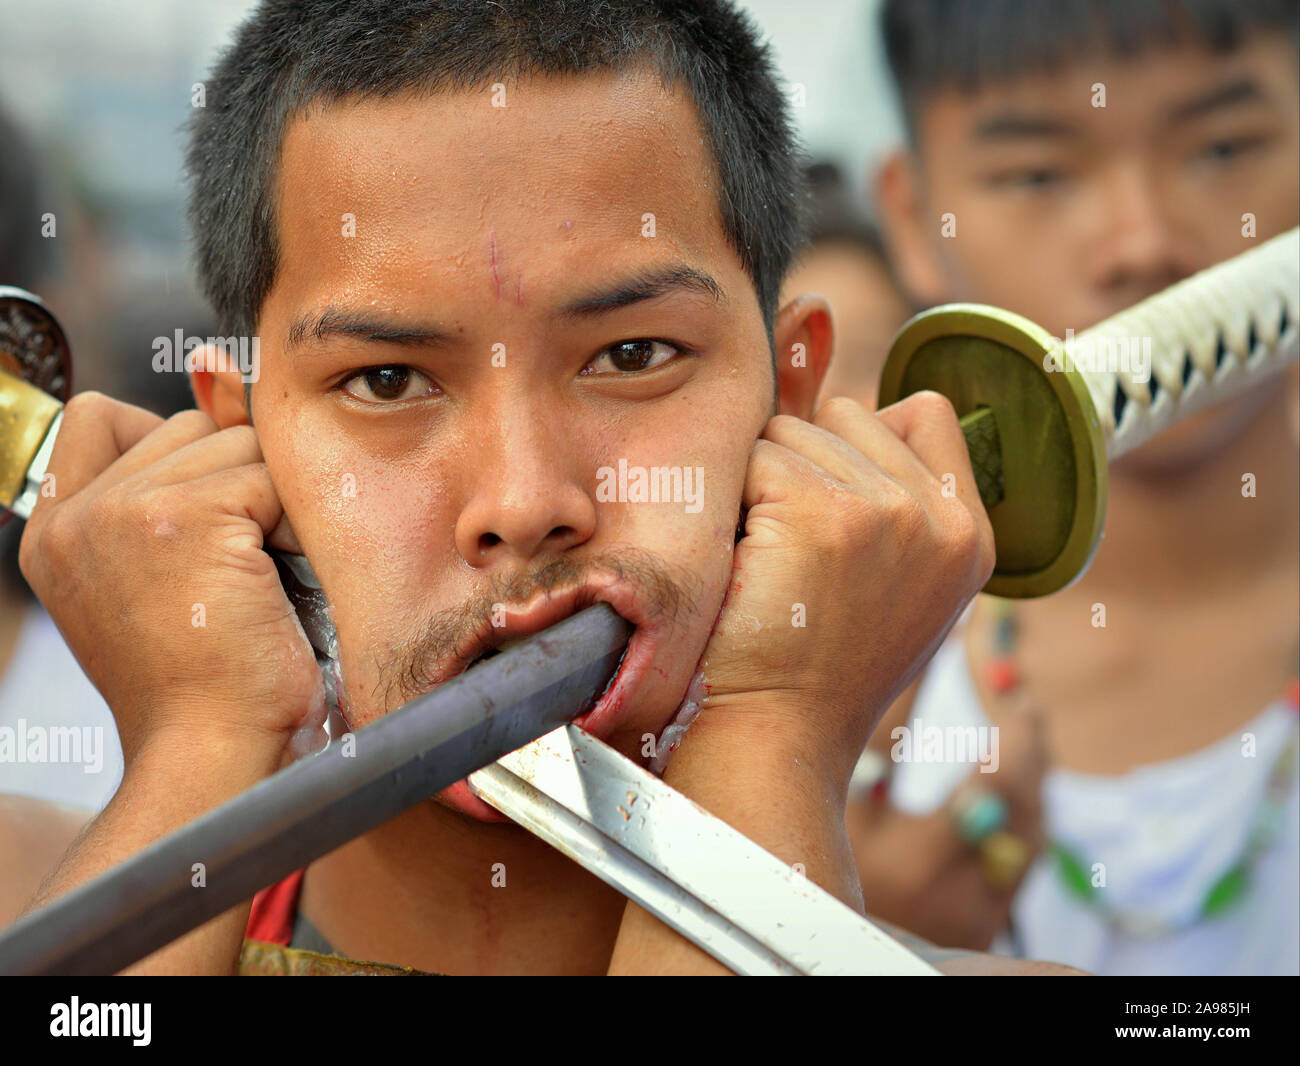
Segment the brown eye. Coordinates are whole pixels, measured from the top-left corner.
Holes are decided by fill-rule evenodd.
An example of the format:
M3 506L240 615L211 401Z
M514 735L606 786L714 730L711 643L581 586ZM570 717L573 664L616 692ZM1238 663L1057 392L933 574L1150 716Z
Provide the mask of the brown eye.
M432 393L432 382L422 373L406 366L391 365L367 369L356 374L343 383L342 389L356 399L373 404L388 403L422 397Z
M654 346L652 342L646 341L632 341L613 347L610 351L612 366L621 371L637 371L645 369L649 364L654 354Z
M390 400L398 398L406 388L410 378L410 372L407 367L391 366L368 371L364 376L364 382L376 398Z
M636 339L618 343L606 348L583 370L583 374L631 374L658 367L685 353L679 348L667 342L648 339Z

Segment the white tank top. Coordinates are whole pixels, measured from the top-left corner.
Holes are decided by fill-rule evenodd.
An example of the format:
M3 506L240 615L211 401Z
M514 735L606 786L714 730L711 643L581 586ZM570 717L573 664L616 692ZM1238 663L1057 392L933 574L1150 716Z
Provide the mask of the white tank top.
M9 667L0 680L0 793L11 793L98 812L108 803L121 781L123 762L119 738L110 709L80 667L48 614L38 604L28 606Z
M1031 868L1012 906L1018 951L1028 958L1064 963L1097 974L1228 975L1300 973L1300 773L1293 773L1281 818L1269 848L1255 857L1247 893L1215 917L1194 921L1215 883L1238 862L1264 799L1268 778L1297 731L1297 714L1280 698L1251 722L1202 750L1111 777L1050 769L1044 783L1044 816L1048 837L1082 859L1105 864L1107 909L1152 920L1167 932L1153 936L1126 932L1066 888L1055 860L1046 850ZM931 661L911 712L913 728L989 725L967 666L960 630L956 628ZM890 797L899 809L918 814L933 812L975 767L966 763L910 761L896 765ZM1255 757L1243 757L1243 734L1254 733ZM1010 939L1003 935L993 946L998 953L1013 954Z

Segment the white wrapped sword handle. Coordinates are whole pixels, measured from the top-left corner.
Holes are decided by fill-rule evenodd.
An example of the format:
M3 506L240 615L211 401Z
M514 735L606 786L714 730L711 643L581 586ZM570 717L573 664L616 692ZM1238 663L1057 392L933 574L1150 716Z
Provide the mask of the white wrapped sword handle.
M1143 380L1141 360L1129 359L1129 366L1110 371L1081 369L1100 418L1110 460L1128 453L1187 416L1239 393L1300 356L1300 231L1295 228L1242 255L1190 277L1079 334L1074 341L1094 351L1131 352L1136 342L1150 348L1149 380Z

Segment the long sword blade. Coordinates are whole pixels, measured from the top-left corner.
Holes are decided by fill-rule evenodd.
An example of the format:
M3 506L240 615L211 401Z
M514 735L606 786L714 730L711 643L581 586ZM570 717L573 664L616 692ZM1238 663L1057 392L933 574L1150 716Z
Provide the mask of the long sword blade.
M597 605L514 647L356 732L353 745L338 743L283 770L89 882L24 917L0 937L0 973L92 975L117 972L275 882L510 752L567 722L599 693L615 670L630 634L630 625L605 605ZM194 863L205 864L206 887L192 885Z
M471 787L482 798L623 893L737 973L749 975L935 975L937 971L824 890L641 767L573 725L566 725L470 776Z

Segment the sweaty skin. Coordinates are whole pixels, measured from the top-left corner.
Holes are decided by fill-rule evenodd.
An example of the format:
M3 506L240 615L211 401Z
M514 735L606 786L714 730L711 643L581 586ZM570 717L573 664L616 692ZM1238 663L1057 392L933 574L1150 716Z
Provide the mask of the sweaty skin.
M254 422L289 520L323 584L338 629L351 722L359 728L415 694L399 682L411 672L434 682L463 667L429 637L438 614L476 604L460 635L489 631L492 603L523 601L542 562L563 552L585 564L634 545L644 566L674 591L671 620L645 580L629 581L629 604L653 660L606 739L628 755L639 751L643 733L659 733L680 704L726 589L748 451L771 412L771 358L751 283L727 245L716 208L716 186L699 137L680 139L673 130L697 123L688 99L665 95L652 79L595 78L583 107L565 112L563 82L509 95L509 107L480 110L455 97L348 103L314 109L285 138L280 186L281 267L261 320L263 376L253 390ZM702 467L706 473L702 514L669 504L597 503L593 491L599 469L623 460L634 466ZM692 269L716 281L718 296L682 285L621 309L565 314L565 309L645 272ZM308 336L292 347L285 342L293 323L331 309L366 316L392 329L438 331L438 341L371 341L356 335ZM356 380L353 397L339 387L360 369L397 362L414 369L405 399L382 405ZM639 336L661 340L653 368L636 375L614 369L604 348ZM243 418L217 397L212 411L223 425ZM356 237L339 238L343 213L356 215ZM551 578L567 589L587 578L580 570ZM655 237L642 237L644 213L655 213Z
M992 541L951 404L921 393L875 416L843 399L812 409L831 349L830 314L820 298L796 298L779 311L770 345L751 282L718 222L717 185L692 106L653 78L634 74L527 81L497 110L475 94L340 102L297 119L286 133L278 190L279 269L259 323L263 359L249 429L239 377L205 370L193 378L199 411L165 422L94 395L70 403L51 467L69 495L37 505L23 542L23 567L133 742L122 789L40 893L47 899L270 773L318 692L313 663L260 546L295 537L322 581L337 626L348 715L364 744L364 725L462 669L495 639L530 634L603 599L638 627L617 681L585 723L631 757L672 719L700 668L708 679L707 705L665 772L666 781L859 910L863 903L842 820L849 775L877 714L908 684L991 569ZM718 965L585 871L516 826L499 823L462 787L418 807L308 867L300 907L331 944L351 956L444 973L718 972ZM135 966L133 972L229 972L237 956L244 906ZM702 505L599 498L602 467L702 468ZM207 630L174 624L208 596ZM121 602L145 604L116 632Z

